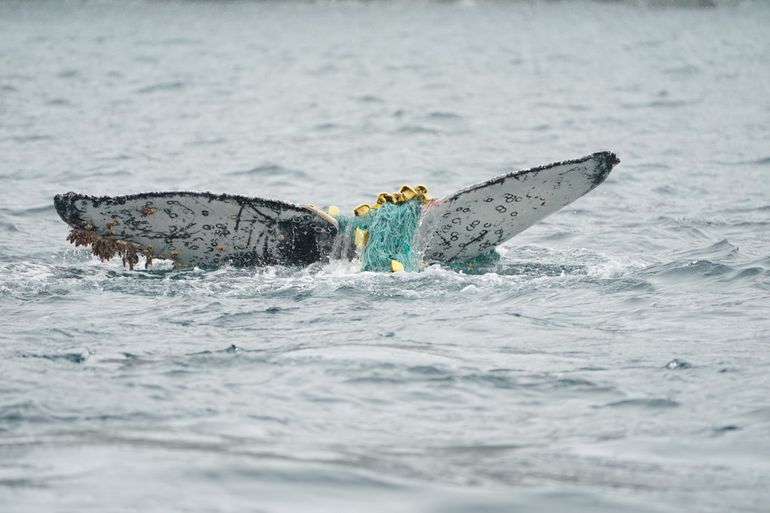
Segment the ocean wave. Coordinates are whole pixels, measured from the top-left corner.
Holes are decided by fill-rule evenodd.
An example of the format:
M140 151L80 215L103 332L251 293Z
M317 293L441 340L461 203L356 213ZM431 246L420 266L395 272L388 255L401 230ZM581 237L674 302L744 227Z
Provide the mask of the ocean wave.
M291 169L275 163L264 163L248 169L228 172L227 174L233 176L262 176L271 180L283 177L290 177L293 179L301 179L309 177L306 172L296 169Z
M175 81L161 82L141 87L133 91L137 94L150 94L158 92L175 91L182 89L188 85L186 81L177 80Z

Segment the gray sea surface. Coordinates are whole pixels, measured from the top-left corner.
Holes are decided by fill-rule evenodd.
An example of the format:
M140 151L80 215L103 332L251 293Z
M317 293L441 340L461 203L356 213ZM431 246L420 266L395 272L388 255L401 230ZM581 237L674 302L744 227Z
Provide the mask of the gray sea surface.
M0 5L0 500L1 512L568 512L766 512L770 501L770 7L767 2L691 2L692 7L658 2L219 2L3 1ZM461 272L435 265L420 273L362 274L356 262L338 261L306 268L178 269L162 263L130 272L117 260L103 263L68 244L51 200L55 193L121 194L172 189L224 192L343 207L345 211L403 183L425 183L436 197L505 172L608 150L623 160L601 187L503 245L499 262Z

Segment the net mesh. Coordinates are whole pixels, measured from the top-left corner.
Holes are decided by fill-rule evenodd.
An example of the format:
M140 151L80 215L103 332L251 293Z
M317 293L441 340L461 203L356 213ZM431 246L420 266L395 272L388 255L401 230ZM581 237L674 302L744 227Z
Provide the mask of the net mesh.
M368 231L368 241L361 251L361 270L366 271L391 271L391 260L396 260L402 264L407 271L415 271L420 269L420 262L412 247L413 239L419 223L421 208L420 201L416 198L400 203L387 203L376 209L371 210L366 216L354 216L340 215L336 216L339 226L339 232L348 240L353 240L356 228Z

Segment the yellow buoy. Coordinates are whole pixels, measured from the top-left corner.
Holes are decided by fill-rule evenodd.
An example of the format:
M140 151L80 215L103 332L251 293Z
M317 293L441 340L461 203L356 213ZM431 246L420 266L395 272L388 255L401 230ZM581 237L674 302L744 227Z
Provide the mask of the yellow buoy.
M360 249L368 243L368 230L360 228L361 227L356 227L354 238L354 242L356 247Z
M402 195L404 201L408 201L414 198L418 194L413 188L405 184L400 187L399 193Z
M371 209L371 205L364 203L355 207L354 212L356 216L364 216L368 215Z
M387 192L381 192L378 196L376 202L377 205L382 205L386 203L394 203L394 198L392 194Z
M334 205L332 205L328 207L327 213L332 216L339 216L341 211L340 208Z
M415 190L422 204L428 204L432 199L428 194L428 188L423 185L415 185Z
M398 261L399 260L393 260L392 258L391 263L391 272L396 272L405 270L404 269L404 264Z

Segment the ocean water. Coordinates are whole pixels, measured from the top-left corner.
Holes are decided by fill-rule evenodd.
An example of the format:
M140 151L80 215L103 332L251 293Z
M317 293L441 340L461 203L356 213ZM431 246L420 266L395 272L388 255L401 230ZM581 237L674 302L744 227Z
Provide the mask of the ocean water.
M770 7L761 1L668 4L664 2L1 2L0 6L0 512L163 512L509 512L513 511L766 512L770 497ZM298 268L175 270L164 264L130 272L117 261L102 263L65 242L67 229L54 212L52 196L65 191L113 195L159 190L227 192L350 208L402 183L426 183L436 197L504 172L606 150L616 151L622 162L599 188L502 246L500 262L464 272L433 266L421 273L363 274L352 261Z

